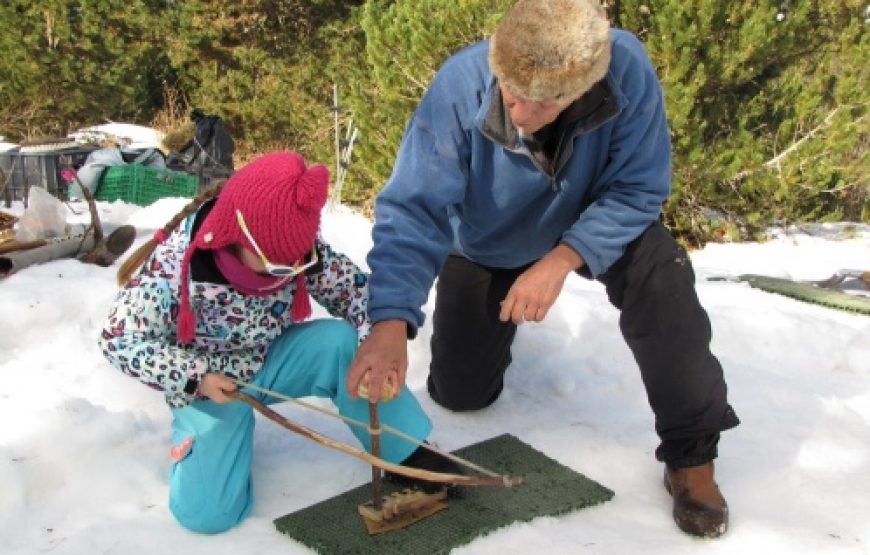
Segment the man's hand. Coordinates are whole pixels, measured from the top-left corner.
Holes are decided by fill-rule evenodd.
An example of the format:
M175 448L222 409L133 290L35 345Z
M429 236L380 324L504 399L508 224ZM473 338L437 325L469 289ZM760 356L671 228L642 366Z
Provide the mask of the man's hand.
M502 322L510 321L518 325L526 321L542 322L560 294L566 278L569 273L583 266L584 262L581 256L571 248L560 244L520 275L512 286L502 304L499 317Z
M233 401L234 399L226 395L226 392L236 391L237 387L236 383L230 378L224 375L215 373L205 373L199 385L199 392L215 402L222 404Z
M388 396L381 394L385 387L391 387L393 396L397 396L405 381L408 362L407 351L407 323L401 320L386 320L375 324L370 335L361 345L354 360L350 366L346 380L346 387L351 398L358 398L360 383L364 384L370 402L376 402Z

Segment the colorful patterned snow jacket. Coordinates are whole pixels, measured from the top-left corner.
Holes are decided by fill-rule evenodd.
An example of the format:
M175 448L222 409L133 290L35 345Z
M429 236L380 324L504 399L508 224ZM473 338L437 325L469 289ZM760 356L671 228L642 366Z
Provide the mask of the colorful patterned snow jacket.
M217 372L249 382L262 367L270 345L292 323L290 314L297 281L290 279L285 288L272 295L260 297L241 294L230 285L191 281L191 304L197 315L196 338L192 344L186 345L176 340L180 265L191 238L191 230L196 216L192 215L157 248L142 268L118 294L98 341L103 354L117 369L164 393L170 407L183 407L198 398L194 385L200 382L204 372ZM305 274L310 296L333 316L345 319L358 330L361 342L368 334L370 325L366 309L368 300L368 277L347 256L336 252L318 235L315 243L323 268L318 272Z

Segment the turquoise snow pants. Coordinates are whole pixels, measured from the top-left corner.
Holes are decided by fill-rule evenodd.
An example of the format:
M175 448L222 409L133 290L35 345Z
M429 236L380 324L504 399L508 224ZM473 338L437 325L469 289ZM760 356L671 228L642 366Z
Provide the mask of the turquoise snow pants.
M173 409L173 445L183 458L173 463L170 475L169 508L181 525L196 532L217 533L228 529L239 523L250 513L253 502L253 487L251 469L254 422L253 408L240 401L222 404L203 399L181 409ZM310 396L330 398L343 416L369 422L368 400L349 398L344 383L348 368L355 355L358 340L356 331L344 321L325 319L292 326L272 344L263 367L251 383L294 398ZM416 400L406 387L398 397L379 406L379 419L421 441L430 435L431 424ZM416 446L389 433L381 437L381 453L385 460L397 463L408 457ZM367 430L353 426L352 431L366 449L371 449ZM266 403L277 403L281 400L247 389L248 394ZM186 441L190 444L185 454L183 450Z

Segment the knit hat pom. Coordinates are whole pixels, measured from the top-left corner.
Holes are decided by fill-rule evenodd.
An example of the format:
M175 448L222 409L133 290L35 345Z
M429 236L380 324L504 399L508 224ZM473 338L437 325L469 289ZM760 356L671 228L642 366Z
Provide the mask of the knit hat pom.
M329 176L329 172L325 165L319 164L311 167L301 176L297 185L296 196L296 203L299 208L314 212L319 212L322 208L327 200Z

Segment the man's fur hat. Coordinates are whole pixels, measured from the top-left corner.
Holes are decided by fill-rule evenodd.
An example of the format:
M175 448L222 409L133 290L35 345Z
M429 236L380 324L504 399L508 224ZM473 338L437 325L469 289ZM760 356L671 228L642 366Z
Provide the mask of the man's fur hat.
M489 57L490 67L497 78L512 93L529 100L571 100L579 97L605 76L610 62L610 27L604 10L597 0L518 0L500 22L491 39Z

